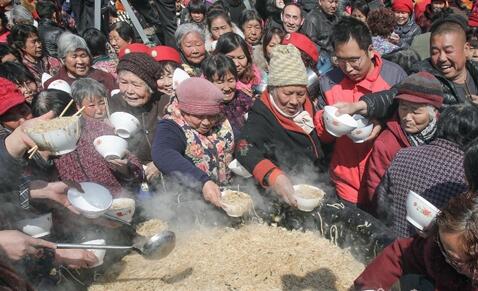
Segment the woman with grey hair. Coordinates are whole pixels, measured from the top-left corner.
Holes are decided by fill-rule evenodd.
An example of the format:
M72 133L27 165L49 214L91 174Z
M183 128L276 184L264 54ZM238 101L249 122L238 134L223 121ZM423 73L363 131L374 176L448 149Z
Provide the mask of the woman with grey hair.
M438 111L442 105L443 101L443 91L440 83L434 76L427 72L420 72L409 76L398 87L398 93L395 98L398 103L398 108L391 119L386 122L386 128L378 137L375 141L370 156L359 196L359 205L366 210L373 212L375 208L375 192L381 180L396 154L402 148L413 146L418 146L430 142L434 139L437 127Z
M106 88L102 84L95 80L91 78L82 78L77 80L73 83L71 87L72 91L72 97L77 105L78 110L85 106L83 111L83 115L90 118L104 120L107 116L107 104L108 92Z
M191 23L187 23L179 26L175 34L176 44L179 49L185 70L191 75L196 76L201 76L201 65L203 61L207 56L205 45L205 37L203 32L199 26L195 24Z
M57 75L50 79L45 84L46 88L52 82L59 79L66 81L70 85L76 80L80 78L88 77L96 80L105 86L109 92L117 88L116 82L113 76L106 72L92 68L91 65L91 56L90 51L84 39L79 36L66 31L65 33L61 34L58 40L58 56L61 60L63 65Z

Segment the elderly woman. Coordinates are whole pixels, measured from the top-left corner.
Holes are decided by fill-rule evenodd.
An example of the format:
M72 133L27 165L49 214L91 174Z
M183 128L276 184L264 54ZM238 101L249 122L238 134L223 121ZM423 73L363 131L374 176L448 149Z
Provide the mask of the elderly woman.
M108 96L108 93L104 86L95 80L90 78L83 78L74 82L72 86L72 96L78 108L85 106L82 117L82 129L80 139L77 144L77 148L72 152L61 156L55 160L55 165L62 180L71 180L77 182L93 182L101 184L110 190L113 196L120 196L126 187L130 190L138 190L133 187L138 186L143 177L143 170L137 158L128 153L124 159L106 160L96 151L93 141L98 137L104 135L113 135L114 131L112 127L105 123L104 120L107 116L106 100Z
M365 174L365 182L362 186L359 203L363 208L368 208L368 204L373 203L375 191L387 169L390 165L396 153L402 148L424 144L432 141L436 132L436 125L439 113L438 112L443 102L443 91L440 83L434 76L427 72L420 72L410 76L401 83L398 87L398 94L395 98L398 102L398 109L393 118L386 123L386 128L375 141L370 155Z
M211 83L205 79L193 77L182 82L176 90L178 100L177 107L170 115L166 115L159 123L157 129L153 146L153 157L155 165L167 176L178 178L190 187L202 189L202 193L205 200L219 207L221 194L219 187L230 183L231 175L228 165L232 160L234 144L234 137L230 123L221 113L221 104L224 97L222 92Z
M368 26L372 35L372 44L374 49L382 55L390 53L396 51L400 49L400 47L390 42L389 38L393 32L396 24L396 20L393 11L387 8L379 8L381 9L374 10L369 13L367 21Z
M286 174L294 171L305 172L319 165L322 159L322 150L312 119L314 115L314 110L307 91L307 74L298 49L292 46L277 45L272 51L268 84L268 88L254 104L251 110L236 147L236 156L238 160L254 177L263 187L271 187L287 204L296 205L292 183Z
M189 67L190 70L186 69L190 75L196 76L200 76L201 72L201 62L205 59L207 55L205 45L205 39L204 35L202 31L196 24L191 23L187 23L179 26L175 34L176 44L180 51L182 60L185 66Z
M146 166L146 175L149 182L159 175L159 171L153 163L151 155L151 148L156 130L157 121L164 115L165 107L169 103L169 98L160 98L157 88L156 76L159 70L159 64L150 56L146 54L133 52L125 55L120 61L118 65L118 78L120 93L112 97L108 102L110 113L119 112L126 112L136 117L140 123L140 131L135 135L128 139L128 147L131 152L138 157L142 164Z
M478 136L478 109L475 105L465 104L448 106L441 114L437 124L437 131L435 139L430 143L415 147L402 148L395 156L376 190L377 200L377 217L387 224L398 237L408 237L414 235L416 231L406 218L406 199L410 190L420 195L438 208L445 206L449 199L465 191L467 187L463 169L464 149L472 140Z
M92 58L90 51L84 39L79 36L66 32L61 34L58 40L58 57L62 60L63 65L57 75L56 75L45 82L45 87L48 87L51 82L60 79L65 81L70 85L77 79L86 77L94 79L104 85L109 92L117 88L116 82L113 76L106 72L92 68L91 66Z
M135 39L133 28L126 22L120 21L115 23L110 26L109 41L115 52L117 54L119 53L120 49L129 44L133 43Z
M21 57L22 62L30 71L34 76L38 88L42 88L41 78L43 73L47 73L54 76L60 68L61 64L57 59L50 57L44 56L42 45L38 35L38 30L32 25L20 24L13 27L9 36L8 37L8 42L10 46L16 49Z

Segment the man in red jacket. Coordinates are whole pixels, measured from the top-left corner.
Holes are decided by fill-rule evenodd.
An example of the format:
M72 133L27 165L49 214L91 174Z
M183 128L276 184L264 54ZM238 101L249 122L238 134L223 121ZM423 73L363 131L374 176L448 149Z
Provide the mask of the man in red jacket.
M380 55L373 50L370 31L364 23L351 17L343 17L334 27L331 36L331 42L334 49L338 67L320 78L320 85L323 94L322 99L323 105L333 105L339 102L357 102L362 95L387 89L404 79L407 75L402 68L395 64L382 59ZM324 110L320 110L315 116L315 123L317 132L321 141L330 143L335 141L335 146L332 156L330 171L331 179L335 185L337 194L342 200L353 204L357 204L360 185L372 144L371 140L360 144L354 143L346 136L335 138L326 131L322 116Z

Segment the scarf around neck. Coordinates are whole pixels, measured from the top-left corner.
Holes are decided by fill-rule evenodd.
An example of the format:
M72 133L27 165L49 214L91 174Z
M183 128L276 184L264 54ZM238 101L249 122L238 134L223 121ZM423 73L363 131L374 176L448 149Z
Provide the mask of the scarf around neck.
M421 132L414 134L410 134L404 131L409 142L410 142L411 146L417 146L430 142L435 136L435 135L437 128L437 119L435 116L426 127Z

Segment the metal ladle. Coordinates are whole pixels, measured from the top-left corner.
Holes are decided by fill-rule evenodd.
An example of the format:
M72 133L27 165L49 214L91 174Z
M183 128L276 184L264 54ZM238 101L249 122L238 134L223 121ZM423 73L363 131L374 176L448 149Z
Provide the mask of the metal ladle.
M176 240L175 233L171 231L163 231L148 239L142 240L130 246L103 245L81 244L57 243L56 245L58 249L103 249L122 250L126 250L131 249L148 259L160 259L166 257L174 249Z

